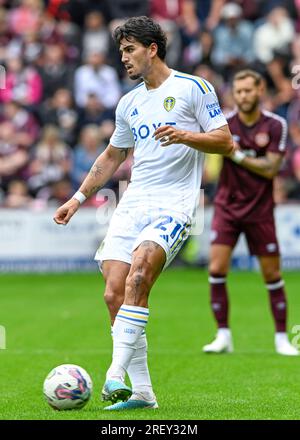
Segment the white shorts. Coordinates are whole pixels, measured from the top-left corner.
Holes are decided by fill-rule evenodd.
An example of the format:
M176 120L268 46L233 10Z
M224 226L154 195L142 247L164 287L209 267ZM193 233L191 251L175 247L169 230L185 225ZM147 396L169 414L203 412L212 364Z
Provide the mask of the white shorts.
M191 229L191 220L189 216L175 211L160 209L155 209L149 213L140 208L130 209L124 206L119 206L114 212L106 235L95 255L95 260L99 261L100 271L102 266L102 262L106 260L116 260L131 264L133 251L144 241L152 241L160 245L164 250L166 254L166 260L164 268L168 266L174 258L187 238Z

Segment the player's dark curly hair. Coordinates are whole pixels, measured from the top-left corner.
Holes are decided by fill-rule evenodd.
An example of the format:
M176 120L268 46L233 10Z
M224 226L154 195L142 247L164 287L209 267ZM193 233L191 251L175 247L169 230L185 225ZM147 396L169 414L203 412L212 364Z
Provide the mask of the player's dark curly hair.
M113 37L118 46L120 46L120 42L123 38L129 41L133 38L140 43L145 47L149 47L152 43L156 43L158 48L157 54L160 59L164 61L166 54L167 38L160 25L150 18L146 16L139 16L130 18L122 25L117 27L113 33Z

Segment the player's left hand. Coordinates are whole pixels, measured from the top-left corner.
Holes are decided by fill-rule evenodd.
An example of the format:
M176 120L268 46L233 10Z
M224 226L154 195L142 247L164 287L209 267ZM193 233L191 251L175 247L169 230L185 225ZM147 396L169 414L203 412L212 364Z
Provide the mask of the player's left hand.
M182 137L183 131L181 130L175 129L174 127L169 125L165 125L160 127L155 130L154 134L155 140L160 140L162 148L170 145L173 144L183 143L183 135Z

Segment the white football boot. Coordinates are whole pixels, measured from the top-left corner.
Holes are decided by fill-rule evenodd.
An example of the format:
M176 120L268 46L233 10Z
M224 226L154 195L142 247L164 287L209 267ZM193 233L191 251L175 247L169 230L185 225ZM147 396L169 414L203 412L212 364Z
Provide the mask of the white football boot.
M213 353L217 354L222 353L232 353L233 351L233 344L232 339L231 330L227 328L222 328L218 329L217 334L215 339L212 343L208 344L203 347L203 352L208 353Z
M278 354L289 356L296 356L300 354L298 349L295 347L289 342L287 334L284 332L279 332L275 333L275 349Z

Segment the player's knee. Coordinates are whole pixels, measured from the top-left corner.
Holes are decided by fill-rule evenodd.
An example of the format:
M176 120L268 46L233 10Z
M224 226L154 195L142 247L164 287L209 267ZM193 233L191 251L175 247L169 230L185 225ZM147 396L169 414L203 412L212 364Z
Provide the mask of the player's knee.
M263 273L264 279L266 283L271 283L280 279L281 279L281 274L280 270L276 269L269 268L267 269L265 268Z
M211 261L209 265L209 273L212 274L217 274L226 276L227 274L228 269L227 264L225 264L221 262L216 260L217 261Z
M109 290L106 290L104 294L104 300L106 304L109 308L111 306L115 303L116 297L116 296L114 292Z
M118 285L114 283L108 283L105 290L104 295L104 300L109 309L119 308L123 302L124 298L124 289L123 289Z

